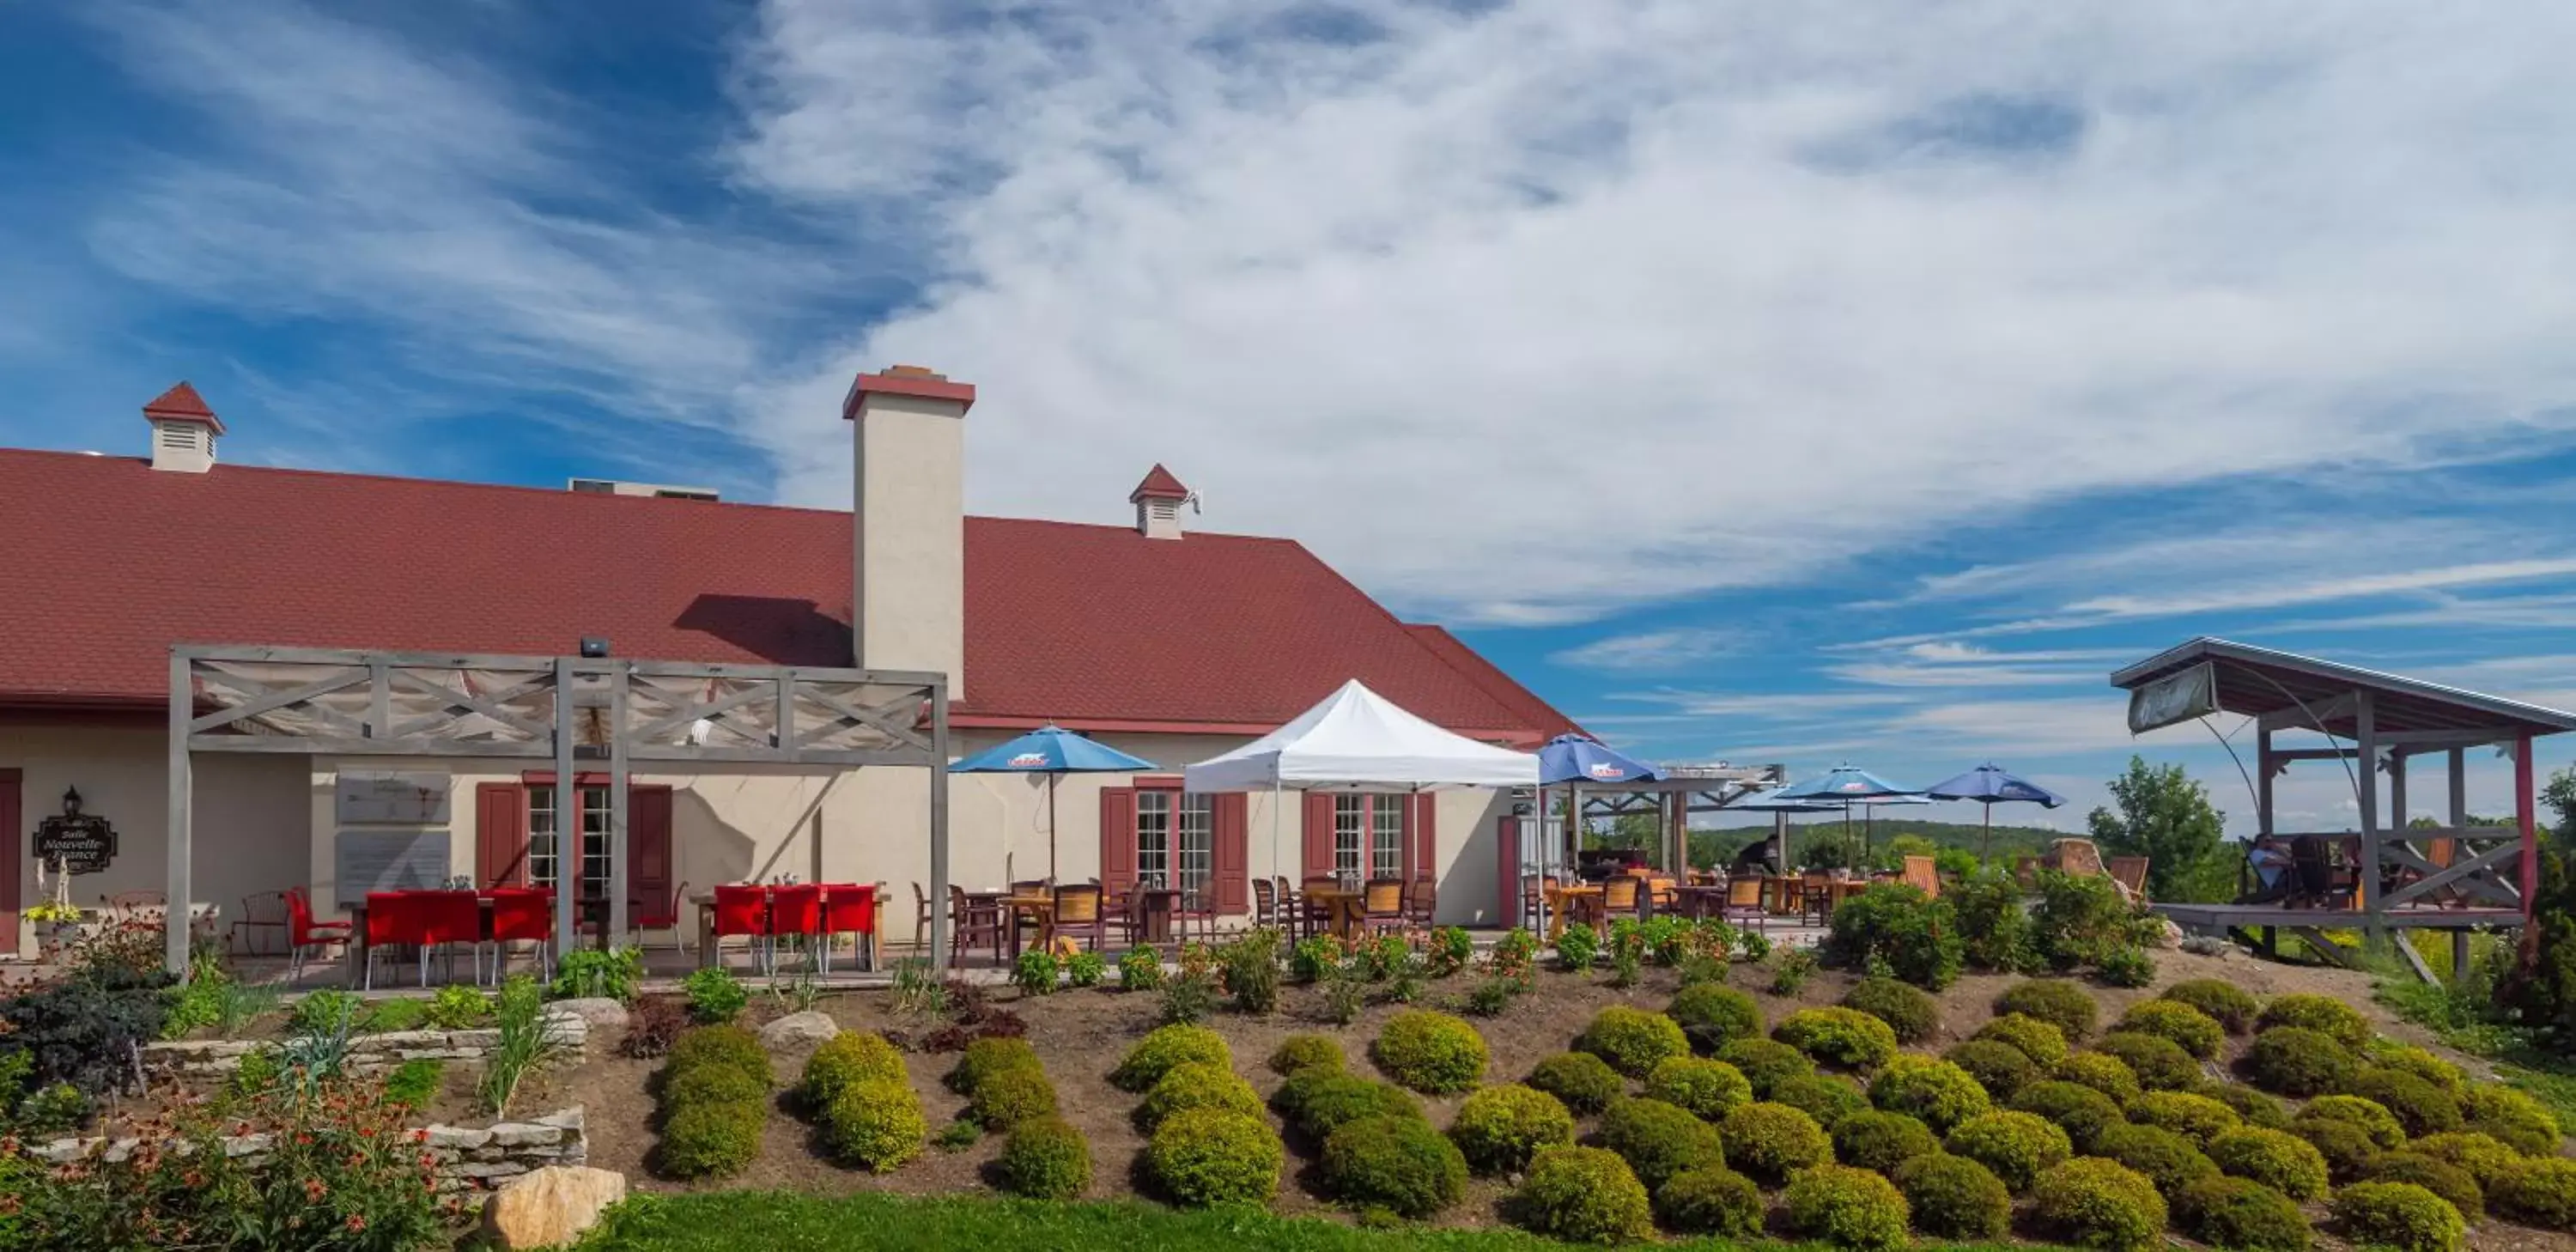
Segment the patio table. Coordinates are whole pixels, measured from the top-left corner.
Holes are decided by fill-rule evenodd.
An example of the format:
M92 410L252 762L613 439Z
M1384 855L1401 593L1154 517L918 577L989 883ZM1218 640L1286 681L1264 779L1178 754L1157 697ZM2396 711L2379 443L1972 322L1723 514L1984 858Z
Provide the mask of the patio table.
M1675 910L1683 917L1695 920L1711 915L1713 911L1722 910L1729 889L1725 885L1691 884L1676 888Z
M1306 889L1303 894L1308 901L1323 905L1327 914L1327 926L1335 936L1346 941L1355 939L1359 933L1364 901L1363 892L1337 886L1324 886L1319 884Z
M1604 895L1604 888L1598 884L1561 884L1543 889L1550 917L1548 939L1552 944L1563 932L1567 915L1575 900L1598 900Z
M718 963L715 940L715 897L712 891L691 894L688 898L697 913L699 966L709 969ZM856 932L862 970L874 970L876 962L877 931ZM827 925L831 916L833 884L821 884L822 900ZM868 884L837 884L845 890L855 887L862 897L878 897L876 886ZM880 912L874 924L882 927L882 898L875 900ZM764 900L768 891L764 887Z
M363 986L369 947L366 904L362 895L358 900L340 902L339 909L351 917L350 937L345 945L345 963L350 987ZM578 920L592 927L595 948L604 951L610 947L608 897L604 895L584 895L575 899ZM489 942L494 901L490 893L478 891L476 895L480 920L479 930L484 942ZM642 908L642 900L629 899L630 910Z
M1160 944L1171 942L1174 936L1175 921L1180 909L1182 894L1178 889L1158 887L1137 887L1131 893L1131 898L1137 901L1135 943Z

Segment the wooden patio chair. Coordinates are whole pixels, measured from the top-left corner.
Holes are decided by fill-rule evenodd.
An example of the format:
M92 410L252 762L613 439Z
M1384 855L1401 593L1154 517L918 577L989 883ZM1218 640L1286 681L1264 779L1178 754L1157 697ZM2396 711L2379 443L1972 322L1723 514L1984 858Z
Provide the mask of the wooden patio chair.
M921 883L916 880L910 884L916 901L916 932L913 947L926 950L928 931L932 920L931 903Z
M1758 875L1746 874L1729 879L1726 884L1727 893L1719 914L1721 920L1734 925L1749 924L1758 932L1766 928L1768 915L1763 902L1763 879Z
M1253 923L1256 928L1284 928L1284 921L1280 913L1277 889L1268 879L1256 877L1250 882L1253 899Z
M1047 929L1046 942L1051 949L1060 936L1087 939L1091 950L1098 951L1107 946L1107 929L1101 888L1096 884L1058 886L1054 892L1054 909Z
M1331 928L1333 920L1329 904L1325 901L1314 898L1313 892L1319 888L1329 892L1337 892L1343 889L1342 879L1333 875L1310 875L1304 879L1299 898L1303 923L1309 934L1323 934Z
M1285 875L1276 875L1273 880L1276 897L1276 905L1282 928L1292 943L1308 935L1306 904Z
M2108 874L2132 903L2143 903L2147 901L2146 883L2150 862L2149 857L2115 856L2109 860Z
M1600 896L1588 898L1586 911L1591 915L1584 920L1595 926L1606 926L1612 919L1622 916L1637 917L1647 897L1642 880L1632 875L1618 874L1604 880Z
M2043 866L2074 876L2102 876L2106 872L2101 854L2097 846L2089 839L2067 838L2054 841L2041 859Z
M1407 885L1404 909L1406 919L1413 925L1426 929L1435 925L1437 888L1434 880L1427 878L1417 878Z
M1402 878L1372 878L1367 881L1362 890L1361 926L1365 932L1373 934L1404 929L1409 921L1406 910L1407 884Z
M989 944L996 963L1002 959L1008 928L1004 915L1005 907L998 901L973 899L962 888L952 884L950 930L952 959L962 955L972 945Z
M1928 898L1938 898L1941 886L1934 857L1912 855L1902 858L1901 881L1922 890Z
M1801 894L1799 911L1800 921L1820 926L1828 923L1832 906L1832 881L1829 873L1811 870L1804 873L1800 878Z

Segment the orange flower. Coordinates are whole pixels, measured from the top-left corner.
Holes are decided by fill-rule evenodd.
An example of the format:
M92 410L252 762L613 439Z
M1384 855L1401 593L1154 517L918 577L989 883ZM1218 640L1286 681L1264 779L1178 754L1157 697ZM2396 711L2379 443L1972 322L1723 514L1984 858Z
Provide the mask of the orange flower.
M308 1202L318 1202L328 1191L328 1187L317 1178L308 1178L305 1182L304 1189L307 1196Z
M365 1230L367 1224L363 1216L353 1213L346 1219L346 1229L353 1233Z

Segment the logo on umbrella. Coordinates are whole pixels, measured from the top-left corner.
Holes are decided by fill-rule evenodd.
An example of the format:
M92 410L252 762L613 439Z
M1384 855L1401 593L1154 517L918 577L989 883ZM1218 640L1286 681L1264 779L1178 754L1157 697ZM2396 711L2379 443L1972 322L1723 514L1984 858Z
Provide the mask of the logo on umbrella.
M1844 792L1862 792L1869 789L1868 784L1857 782L1848 782L1838 786L1836 790Z
M1588 773L1593 777L1606 780L1615 780L1624 778L1627 772L1624 768L1614 763L1606 762L1598 762L1588 766Z
M1044 766L1048 760L1047 756L1040 752L1026 752L1009 758L1008 765L1015 768L1032 768Z

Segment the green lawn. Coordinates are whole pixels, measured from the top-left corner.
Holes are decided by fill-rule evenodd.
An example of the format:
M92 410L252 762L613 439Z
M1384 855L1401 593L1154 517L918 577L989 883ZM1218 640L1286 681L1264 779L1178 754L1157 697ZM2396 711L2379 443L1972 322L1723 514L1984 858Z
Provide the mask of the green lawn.
M1126 1252L1406 1252L1455 1249L1461 1252L1534 1252L1568 1246L1514 1232L1410 1229L1364 1230L1325 1220L1280 1218L1256 1211L1181 1212L1140 1204L1059 1204L966 1197L904 1198L875 1195L826 1197L774 1192L720 1192L683 1196L642 1197L621 1206L583 1246L596 1252L857 1252L1073 1252L1116 1248ZM1729 1247L1716 1241L1661 1245L1708 1250Z

